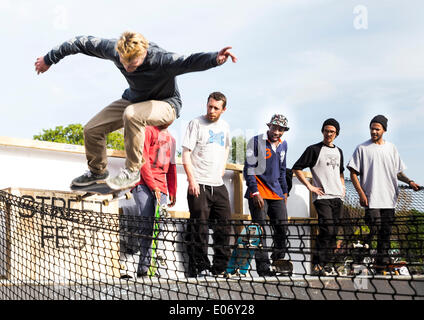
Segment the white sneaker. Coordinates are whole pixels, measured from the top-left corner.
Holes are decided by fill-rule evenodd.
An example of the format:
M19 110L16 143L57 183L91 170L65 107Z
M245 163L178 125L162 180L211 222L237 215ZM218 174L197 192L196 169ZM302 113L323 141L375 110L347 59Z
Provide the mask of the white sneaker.
M107 185L112 189L116 190L120 190L134 187L140 180L140 172L138 171L132 171L126 168L125 169L121 169L118 175L112 178L106 180Z

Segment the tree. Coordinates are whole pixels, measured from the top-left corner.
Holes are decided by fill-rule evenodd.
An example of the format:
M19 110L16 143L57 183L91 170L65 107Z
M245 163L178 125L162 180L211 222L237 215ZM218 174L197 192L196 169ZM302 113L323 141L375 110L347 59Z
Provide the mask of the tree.
M239 136L235 137L232 137L231 143L231 147L230 154L231 152L231 157L230 161L233 163L240 164L244 164L246 151L246 140L244 136Z
M38 135L34 135L33 140L46 141L78 145L84 145L84 141L83 126L80 124L71 124L65 127L61 126L57 126L53 129L43 129L43 133ZM107 148L111 149L120 150L124 150L124 139L123 134L118 131L116 131L107 135L106 144Z

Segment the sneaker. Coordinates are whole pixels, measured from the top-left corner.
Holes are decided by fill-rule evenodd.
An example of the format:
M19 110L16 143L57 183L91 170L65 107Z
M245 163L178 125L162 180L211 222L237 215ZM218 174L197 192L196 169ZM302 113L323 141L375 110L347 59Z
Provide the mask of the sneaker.
M148 272L146 271L142 272L137 272L137 278L145 277L148 276Z
M272 270L267 269L269 270L258 271L258 275L261 277L266 277L270 276L268 277L276 276L276 272Z
M112 189L117 190L125 189L133 187L136 183L140 181L140 172L138 171L132 171L126 168L125 169L121 169L120 173L116 176L107 180L106 182L108 186Z
M210 271L211 271L212 275L215 276L221 276L226 277L227 274L225 268L224 270L217 268L213 266Z
M188 277L207 276L211 275L212 274L209 270L211 269L211 267L205 264L201 264L197 266L189 266L188 272L187 273Z
M200 271L197 275L197 277L208 277L213 275L211 271L207 269Z
M275 272L282 275L292 275L293 269L293 264L288 260L281 259L277 260L274 260L272 264L272 266Z
M338 274L338 273L334 267L329 265L325 265L323 269L325 276L337 276Z
M313 267L311 274L313 276L325 276L325 272L324 269L321 265L317 264Z
M109 175L109 171L105 171L105 173L101 174L96 174L89 170L82 175L76 178L72 181L71 185L78 186L86 186L94 184L98 182L103 182L107 179Z

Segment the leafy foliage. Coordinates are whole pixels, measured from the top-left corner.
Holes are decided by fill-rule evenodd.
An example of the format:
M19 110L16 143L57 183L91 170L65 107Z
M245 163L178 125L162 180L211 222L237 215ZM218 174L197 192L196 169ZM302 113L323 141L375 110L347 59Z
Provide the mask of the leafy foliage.
M80 124L71 124L65 127L61 126L57 126L53 129L43 129L42 133L38 135L34 135L33 138L34 140L55 142L59 143L63 143L77 145L84 145L84 139L83 126ZM124 138L122 133L116 131L107 135L106 144L107 148L111 149L120 150L124 150Z
M231 142L230 161L233 163L240 164L244 164L246 151L246 140L244 136L236 136L238 137L233 137Z

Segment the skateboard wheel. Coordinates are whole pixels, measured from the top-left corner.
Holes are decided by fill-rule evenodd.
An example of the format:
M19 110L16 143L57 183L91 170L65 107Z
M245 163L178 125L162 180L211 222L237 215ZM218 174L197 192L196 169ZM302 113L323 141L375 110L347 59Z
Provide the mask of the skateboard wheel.
M108 206L109 204L109 200L103 200L102 203L104 206Z

